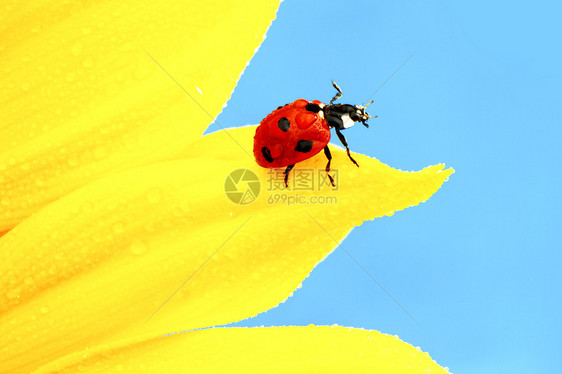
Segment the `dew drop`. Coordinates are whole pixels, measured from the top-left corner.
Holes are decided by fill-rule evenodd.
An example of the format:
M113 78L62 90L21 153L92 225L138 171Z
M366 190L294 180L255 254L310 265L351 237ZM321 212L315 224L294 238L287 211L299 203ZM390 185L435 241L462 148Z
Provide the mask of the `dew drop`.
M20 293L20 289L18 287L7 292L6 295L8 299L14 299L19 298Z
M24 283L27 285L32 285L34 283L34 279L31 277L27 277L24 279Z
M146 244L139 240L136 240L131 244L130 249L131 253L132 253L135 255L141 255L147 252L147 248Z
M40 308L40 311L44 314L48 313L49 312L49 308L45 306L44 306Z
M181 217L185 214L184 213L182 209L178 207L174 207L172 211L172 214L177 217Z
M82 63L83 67L87 68L91 68L94 64L93 59L89 56L82 61Z
M83 49L83 47L82 43L78 42L76 42L71 48L71 50L72 54L76 56L80 55Z
M107 154L107 149L103 146L97 146L94 150L94 156L96 159L100 159L105 157Z
M138 80L142 80L143 79L149 74L151 70L150 71L149 65L145 64L138 64L134 70L133 73L133 77Z
M190 203L187 201L182 201L180 204L180 209L185 212L189 212L191 209Z
M124 82L125 78L124 74L122 72L118 72L115 74L115 78L114 78L117 83L121 83Z
M125 231L125 227L123 223L121 222L116 222L113 227L113 231L115 234L119 234L124 232Z
M21 85L23 91L28 91L30 88L30 84L26 82L27 83L23 83L22 86Z
M74 166L72 167L79 165L79 161L77 157L76 156L72 156L67 159L68 166Z
M82 205L82 211L87 214L91 212L93 208L93 206L91 202L87 202Z
M153 204L158 203L161 199L161 191L158 189L153 189L147 192L147 199L149 203Z

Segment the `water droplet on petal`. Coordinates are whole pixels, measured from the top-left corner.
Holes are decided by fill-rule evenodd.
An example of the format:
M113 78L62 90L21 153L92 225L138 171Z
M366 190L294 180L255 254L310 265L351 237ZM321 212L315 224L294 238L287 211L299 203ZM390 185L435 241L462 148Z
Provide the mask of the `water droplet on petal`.
M107 154L107 149L103 146L97 146L94 150L94 156L96 159L100 159L105 157Z
M123 233L125 231L125 227L123 223L122 222L118 222L114 224L113 229L114 233L119 234L119 233Z
M15 299L19 297L20 292L20 288L16 288L7 292L6 295L8 299Z
M147 199L149 203L153 204L158 203L161 199L161 191L158 189L153 189L147 192Z
M139 240L135 240L131 245L129 249L134 255L141 255L147 252L147 248L146 244Z
M191 209L190 203L187 201L182 201L180 204L180 209L185 212L189 212Z
M92 211L93 207L93 206L91 202L86 202L82 205L82 209L84 213L88 213Z
M78 42L77 42L72 46L71 51L73 55L77 56L82 52L83 48L83 47L82 43Z
M67 160L68 165L71 166L77 166L79 163L79 161L75 154L74 156L70 156Z
M93 59L89 56L82 61L82 63L83 67L87 68L91 68L94 64Z
M149 69L149 64L143 63L138 63L133 72L133 77L138 80L141 80L145 78L151 71L150 67Z

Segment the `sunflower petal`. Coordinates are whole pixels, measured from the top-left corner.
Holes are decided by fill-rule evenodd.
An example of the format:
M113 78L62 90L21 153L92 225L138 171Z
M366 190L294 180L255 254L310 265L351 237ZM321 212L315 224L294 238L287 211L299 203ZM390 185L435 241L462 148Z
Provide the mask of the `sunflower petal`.
M242 1L232 0L210 1L126 1L20 2L12 0L3 2L0 18L0 134L0 232L7 230L48 203L108 172L173 158L199 136L220 111L275 15L279 1Z
M266 181L261 181L264 191L253 204L239 205L230 202L224 192L225 180L234 169L247 168L264 178L268 170L259 168L245 150L251 149L254 127L219 132L204 137L189 150L196 155L201 150L216 150L214 159L189 158L121 172L96 181L50 204L23 222L0 239L0 289L5 290L0 296L0 356L7 358L11 372L31 369L65 354L104 342L148 334L154 335L218 325L239 320L269 309L285 299L355 225L427 200L441 185L453 170L440 171L444 166L430 167L415 173L398 171L365 156L354 155L361 164L359 170L347 160L342 149L332 152L341 174L339 191L317 191L318 196L334 194L337 204L270 204ZM319 156L304 165L324 164Z
M36 373L94 373L103 372L146 373L166 372L175 373L309 373L317 372L344 373L447 373L448 369L440 367L428 354L402 341L396 337L373 331L340 327L316 326L301 327L239 328L219 328L196 331L134 342L120 346L104 347L77 353L41 369Z

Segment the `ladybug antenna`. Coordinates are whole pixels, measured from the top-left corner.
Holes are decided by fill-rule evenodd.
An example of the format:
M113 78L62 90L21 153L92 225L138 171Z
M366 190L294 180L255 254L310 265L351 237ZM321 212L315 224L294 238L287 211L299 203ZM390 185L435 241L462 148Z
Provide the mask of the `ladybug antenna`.
M368 128L370 126L365 122L370 118L376 118L379 116L372 116L365 112L366 108L375 101L371 100L371 101L367 103L363 108L363 106L359 107L362 110L363 114L363 118L364 118L361 122L364 126Z
M372 100L368 102L367 105L361 107L362 110L363 108L363 114L364 112L366 117L367 115L367 118L376 118L379 116L370 116L369 113L365 112L365 109L375 101L373 100Z
M367 103L363 109L366 110L367 107L375 101L373 100L372 100L368 103ZM365 112L365 115L369 118L376 118L379 116L372 116Z

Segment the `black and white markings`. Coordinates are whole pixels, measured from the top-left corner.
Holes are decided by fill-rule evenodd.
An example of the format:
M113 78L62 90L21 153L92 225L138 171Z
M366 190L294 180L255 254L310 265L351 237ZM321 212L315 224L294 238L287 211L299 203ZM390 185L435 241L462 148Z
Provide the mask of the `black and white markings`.
M266 147L262 147L262 149L261 149L263 157L270 163L273 162L273 158L272 158L270 150Z
M308 103L305 107L306 110L313 113L317 113L323 109L320 106L320 105L313 103Z
M299 140L295 148L295 151L303 153L306 153L311 151L313 144L313 142L309 140Z
M284 132L287 132L290 128L290 122L286 117L282 117L284 118L279 119L278 124L278 128Z

